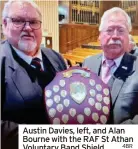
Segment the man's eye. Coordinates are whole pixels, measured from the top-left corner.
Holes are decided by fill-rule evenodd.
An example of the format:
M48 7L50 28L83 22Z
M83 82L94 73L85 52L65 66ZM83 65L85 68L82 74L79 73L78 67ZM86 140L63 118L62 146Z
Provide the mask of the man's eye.
M122 29L118 30L120 33L123 33L124 31L125 30Z
M33 20L35 21L30 21L31 24L38 24L38 21L37 21Z
M112 29L108 29L107 32L113 32L113 30Z
M20 23L18 24L24 23L24 20L15 19L11 20L15 23Z

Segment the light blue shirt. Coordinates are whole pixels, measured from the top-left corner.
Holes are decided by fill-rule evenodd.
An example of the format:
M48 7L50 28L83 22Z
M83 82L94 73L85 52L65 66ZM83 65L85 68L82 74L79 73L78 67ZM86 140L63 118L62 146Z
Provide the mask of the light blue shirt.
M38 51L35 56L32 57L32 56L27 55L23 52L20 50L19 50L12 46L15 51L18 55L20 57L30 65L32 61L33 58L39 58L40 59L40 63L43 70L44 70L43 62L42 59L42 55L41 50Z

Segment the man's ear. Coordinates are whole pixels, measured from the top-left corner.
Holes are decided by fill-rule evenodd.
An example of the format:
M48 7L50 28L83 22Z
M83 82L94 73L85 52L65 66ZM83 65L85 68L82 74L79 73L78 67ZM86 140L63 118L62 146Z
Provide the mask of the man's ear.
M99 34L98 40L101 46L102 46L101 37L102 39L101 35L101 31Z
M4 19L2 21L2 29L5 36L6 34L7 21L8 20Z
M98 41L100 41L101 37L100 32L99 34Z
M3 26L6 27L7 25L7 20L5 19L3 19Z

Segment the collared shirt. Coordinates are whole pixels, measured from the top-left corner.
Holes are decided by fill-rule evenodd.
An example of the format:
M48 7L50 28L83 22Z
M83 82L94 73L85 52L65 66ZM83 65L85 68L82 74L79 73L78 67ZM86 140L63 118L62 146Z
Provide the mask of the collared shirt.
M43 70L44 70L43 62L42 59L42 55L41 50L38 51L35 56L32 57L32 56L27 55L23 52L19 50L12 46L15 51L18 55L20 57L26 62L30 65L32 61L33 58L39 58L41 60L40 63Z
M115 59L114 60L115 64L111 69L110 73L113 75L113 74L117 69L119 66L124 55L124 54L119 57ZM107 58L103 55L105 54L103 54L102 59L102 63L101 72L102 72L104 65L105 67L105 62Z

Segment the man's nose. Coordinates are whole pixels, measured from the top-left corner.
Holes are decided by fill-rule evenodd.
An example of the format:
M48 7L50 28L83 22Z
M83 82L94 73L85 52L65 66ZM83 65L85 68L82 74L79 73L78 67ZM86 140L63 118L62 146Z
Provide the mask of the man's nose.
M119 38L119 36L120 38L119 33L117 29L115 29L112 35L112 38Z
M26 22L24 25L23 30L32 30L31 25L30 27L30 22Z
M118 31L115 29L113 33L113 36L118 36Z

